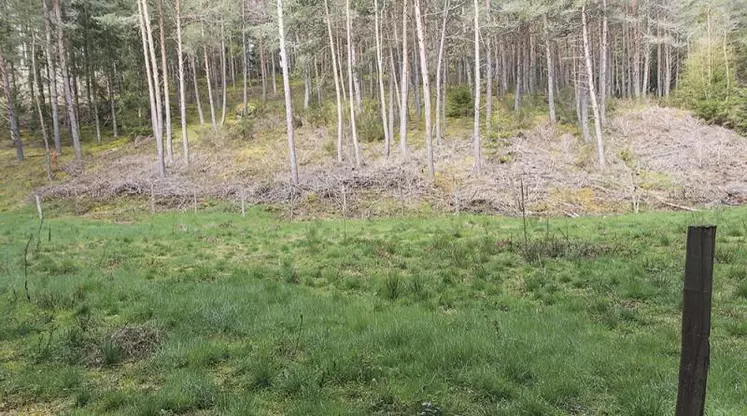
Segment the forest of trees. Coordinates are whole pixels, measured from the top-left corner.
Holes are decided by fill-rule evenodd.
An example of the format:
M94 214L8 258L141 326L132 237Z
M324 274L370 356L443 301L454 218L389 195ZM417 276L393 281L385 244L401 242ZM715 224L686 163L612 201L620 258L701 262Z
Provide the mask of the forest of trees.
M610 100L652 98L692 108L705 120L747 130L747 2L723 0L474 1L444 0L63 0L4 0L0 8L0 70L3 114L0 123L6 125L19 160L24 160L24 144L43 141L47 156L61 154L69 142L77 160L83 159L85 141L122 135L151 134L155 137L158 173L165 177L169 165L190 162L187 123L199 123L219 130L235 112L247 112L249 100L263 101L284 92L291 181L298 182L293 130L295 113L334 102L337 158L341 163L352 145L351 165L363 165L361 146L381 146L381 154L408 153L408 123L419 123L425 138L428 172L432 177L438 168L432 150L443 138L448 115L473 117L474 172L480 173L482 139L492 127L494 109L510 98L514 111L521 111L528 97L542 97L550 122L577 124L585 140L595 145L599 167L604 169L604 127ZM382 133L382 143L360 140L357 121L373 112ZM465 103L469 111L447 109L447 92ZM229 89L242 90L243 104L229 107L227 96ZM150 121L147 132L126 116L133 114ZM303 90L303 102L294 102L290 89ZM81 125L92 135L81 139Z

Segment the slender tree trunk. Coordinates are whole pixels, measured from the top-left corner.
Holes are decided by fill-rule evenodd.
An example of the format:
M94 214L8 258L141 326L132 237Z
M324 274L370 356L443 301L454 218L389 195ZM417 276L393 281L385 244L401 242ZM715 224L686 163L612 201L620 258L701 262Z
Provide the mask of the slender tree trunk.
M97 83L94 70L93 75L90 75L90 84L92 87L92 93L91 91L92 99L92 111L94 116L94 120L96 133L97 143L101 143L101 136L100 119L98 109L97 87Z
M310 60L308 56L306 56L303 63L304 69L304 110L308 110L310 105L311 95L311 75Z
M547 92L550 121L554 124L557 122L556 112L554 100L554 70L551 51L550 43L549 24L548 26L547 14L543 15L543 19L545 34L545 51L547 67L547 82L548 94Z
M480 36L479 17L479 5L478 0L474 0L474 37L475 79L474 116L473 146L474 164L475 174L481 174L481 156L480 123L480 98L481 94L480 87L481 83L480 78L480 47L479 40Z
M522 50L521 46L517 46L516 53L516 65L515 86L514 109L515 113L519 111L521 106L522 96L523 71L521 67L522 59Z
M385 156L389 157L391 150L391 145L393 144L394 136L394 120L395 116L394 111L394 104L396 100L394 81L396 78L396 71L391 52L391 48L389 49L390 55L390 75L388 78L389 86L388 84L389 91L388 114L388 129L390 137L389 146L385 146Z
M115 96L113 75L109 74L107 77L106 81L107 95L109 100L112 122L113 138L118 138L118 124L116 110L116 98Z
M283 9L282 0L277 0L278 27L279 31L280 54L281 66L283 77L284 94L286 111L286 124L289 152L289 158L291 174L291 181L293 185L298 185L298 174L296 156L294 134L293 115L288 64L288 57L285 42L285 33L283 23Z
M221 20L221 51L220 56L221 60L222 88L222 108L220 124L222 127L225 123L227 104L227 75L226 54L226 50L224 30L224 25Z
M402 155L407 156L407 121L408 113L407 90L409 74L408 73L408 66L407 29L407 0L403 0L402 21L402 64L401 86L400 109L400 146Z
M181 21L181 0L175 0L177 43L177 52L179 79L180 120L182 133L183 155L183 160L184 166L189 166L189 148L187 124L186 105L186 90L185 83L184 62ZM246 65L244 67L245 82L246 80ZM245 93L246 94L246 86Z
M601 170L605 168L605 164L604 145L602 131L601 118L600 111L595 91L594 79L592 63L590 49L585 6L582 6L582 25L583 37L584 55L586 66L589 96L592 104L592 109L594 113L595 120L594 120L597 143L598 159Z
M90 49L89 46L89 29L88 25L89 19L87 6L84 6L84 24L83 28L84 32L84 43L83 47L86 87L89 113L92 113L94 117L96 135L97 143L101 143L101 133L99 113L98 114L97 86L95 70L91 69L89 54ZM90 114L88 120L90 123Z
M391 78L394 84L395 91L397 99L394 100L397 106L398 116L401 111L401 103L399 99L401 93L398 82L397 77L397 73L394 56L393 49L390 45L389 50L390 68ZM395 133L394 133L393 129L389 129L392 131L392 140L393 142ZM398 44L398 39L395 39L395 43ZM396 35L396 29L395 32Z
M581 105L580 109L581 117L580 123L582 128L582 132L583 138L586 143L590 143L592 139L589 127L588 118L589 120L588 107L588 89L584 87L581 87Z
M70 127L75 155L78 161L82 161L82 150L80 140L80 132L78 124L78 120L73 99L73 93L67 63L66 51L64 43L64 37L61 17L60 0L52 0L55 17L55 23L57 27L57 35L58 51L64 86L64 92L67 108ZM46 0L43 5L46 7Z
M277 96L277 83L276 68L276 64L275 51L273 50L270 55L271 69L272 82L273 92L273 96ZM286 65L288 64L287 62Z
M348 34L349 49L351 56L350 65L352 69L353 77L353 82L355 97L355 110L357 114L360 113L362 106L362 97L360 77L360 72L358 69L357 59L355 45L352 40L353 32Z
M501 84L502 94L506 94L508 91L508 66L506 56L506 48L505 43L501 42L500 58L501 64Z
M340 79L338 69L337 55L335 51L335 43L333 38L330 15L329 13L328 0L325 0L325 13L330 45L330 52L332 60L334 84L335 84L336 103L337 121L337 158L338 162L342 162L343 158L342 147L342 139L343 135L342 131L343 127L342 104L340 88Z
M62 150L61 145L59 120L58 99L56 68L55 63L55 53L54 44L52 41L51 21L46 0L43 0L44 23L45 29L45 47L47 63L47 70L50 93L51 114L52 122L54 147L57 154L61 154Z
M230 70L232 87L235 87L236 83L236 76L235 61L233 53L232 37L229 32L228 55L228 61Z
M34 104L36 108L45 148L45 168L48 180L52 180L52 175L51 166L49 141L44 114L41 103L44 99L41 93L43 89L41 85L39 73L36 58L36 37L32 35L31 44L31 70L33 77L33 83L38 86L40 93L38 94L32 94Z
M214 106L213 95L212 84L210 76L210 68L208 56L207 52L207 48L203 45L203 52L205 69L206 81L208 90L207 92L211 115L211 119L214 130L218 131L218 126L216 118L215 110Z
M192 70L192 74L194 90L196 105L201 126L205 124L205 119L202 107L197 76L197 70L195 52L190 55L190 61Z
M661 97L663 92L662 89L662 46L661 42L657 40L657 96ZM710 61L710 11L708 17L709 47L708 45L709 53L708 52L709 59L709 63L708 67L709 75L709 83L712 79L711 72L710 72L712 67ZM662 36L660 23L659 23L657 18L657 39L661 39Z
M262 101L265 102L267 97L267 67L265 57L264 43L262 39L260 39L260 49L259 47L260 57L261 74L262 84Z
M165 126L166 142L166 160L169 165L173 163L172 125L171 120L170 94L167 65L166 52L165 32L163 18L163 13L161 3L160 1L158 4L158 18L160 41L161 65L163 81L164 101Z
M414 44L417 39L416 28L413 27L412 34L414 40L412 50L411 80L413 89L413 98L415 109L416 121L416 125L419 125L422 111L420 85L420 80L419 82L420 74L418 52Z
M243 76L243 97L242 116L245 116L246 114L248 102L248 89L249 85L248 78L248 59L247 55L246 16L247 0L242 0L242 48Z
M388 156L390 152L391 142L391 138L387 116L384 82L384 75L382 61L382 55L380 35L379 10L378 0L374 0L375 22L376 61L378 73L378 81L380 104L380 109L385 142L384 154Z
M646 31L644 51L645 55L644 60L642 92L644 97L648 95L649 91L650 67L651 50L650 45L650 38L651 26L650 11L649 9L650 5L650 1L646 1Z
M428 53L425 41L425 32L422 20L420 0L416 0L414 5L418 45L420 56L421 79L423 87L423 96L425 115L425 134L427 153L427 159L429 176L432 180L435 176L435 171L432 141L432 115L430 91L430 77L428 67Z
M355 161L357 169L361 167L361 158L357 134L356 119L356 113L354 105L354 87L353 64L353 51L351 35L352 30L351 25L350 7L349 0L346 0L346 24L347 46L347 54L348 64L347 68L348 74L350 121L352 138L354 147Z
M635 3L634 10L636 19L633 28L633 42L634 46L633 57L633 89L636 100L640 100L641 96L641 79L640 64L641 52L640 19L639 21L640 15L638 5Z
M16 150L16 156L18 161L24 161L24 150L20 135L20 131L17 117L13 73L13 69L7 64L2 48L0 48L0 75L3 80L3 88L5 92L6 104L9 122L11 140Z
M163 135L164 129L164 123L162 99L160 82L160 78L158 70L158 61L156 57L155 44L153 37L153 31L151 26L150 13L148 7L148 0L142 0L142 6L146 32L148 38L149 52L151 63L151 68L154 86L154 91L156 106L157 123L158 127L156 134L156 142L159 174L163 177L165 176L164 145ZM164 80L167 75L164 72Z
M157 73L155 54L153 50L148 46L153 44L149 43L149 37L147 34L147 28L146 21L149 17L142 1L138 0L139 19L146 72L147 77L149 94L151 115L152 129L156 138L157 146L157 165L160 177L165 177L165 168L163 156L163 147L161 131L159 120L160 116L158 110L160 104L156 98L159 87L157 78L152 76ZM149 58L149 51L152 58ZM153 40L151 35L150 41ZM152 69L156 70L154 73Z
M485 123L486 131L490 132L493 107L493 87L492 83L493 79L493 65L492 40L490 36L487 36L485 40L486 51L485 55L486 59L486 112ZM488 19L490 19L490 14L491 4L490 0L486 0L486 8Z
M606 124L606 116L607 74L608 40L608 28L607 5L607 0L602 0L603 7L602 26L600 50L600 59L599 64L600 68L599 75L599 110L600 122L602 125Z
M443 97L442 73L443 63L443 56L445 40L446 28L448 17L449 0L444 0L444 5L442 13L442 25L440 35L439 48L437 60L436 75L436 112L435 133L437 142L440 146L443 137L442 130L441 104Z
M339 77L341 81L340 85L341 87L341 93L345 101L347 96L348 96L346 86L345 88L346 71L344 67L344 63L346 62L346 59L343 59L343 52L342 39L338 34L336 45L338 68L339 66Z

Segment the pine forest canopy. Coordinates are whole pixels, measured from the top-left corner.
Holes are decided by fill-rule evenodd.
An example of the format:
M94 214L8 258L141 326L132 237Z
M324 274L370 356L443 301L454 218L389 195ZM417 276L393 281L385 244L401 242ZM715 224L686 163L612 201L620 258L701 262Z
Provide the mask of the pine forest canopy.
M600 170L605 167L604 130L610 99L660 99L690 108L708 121L747 131L747 1L711 0L556 1L368 0L243 0L5 0L0 7L0 63L2 119L19 160L24 159L24 144L44 142L48 167L70 142L77 161L84 161L86 141L120 136L153 136L156 147L156 171L163 177L175 163L189 164L190 124L206 125L217 132L254 110L249 100L263 101L283 88L290 181L298 182L294 132L298 112L334 101L336 160L360 167L364 162L361 149L379 145L384 156L400 153L405 157L422 138L427 155L427 172L431 178L439 171L434 149L444 141L448 117L474 117L472 140L475 173L481 170L481 148L498 122L493 110L508 101L517 113L532 97L542 97L550 123L576 124L584 139L595 146ZM416 123L418 140L413 139L408 123ZM303 101L290 91L303 89ZM261 88L252 88L253 79Z

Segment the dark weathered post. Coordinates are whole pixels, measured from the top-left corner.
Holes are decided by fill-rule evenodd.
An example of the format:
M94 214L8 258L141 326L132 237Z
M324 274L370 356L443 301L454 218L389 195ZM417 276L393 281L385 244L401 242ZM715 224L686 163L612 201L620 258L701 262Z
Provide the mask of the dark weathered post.
M710 348L709 344L710 326L712 277L714 257L716 226L690 226L688 232L683 301L682 330L682 344L680 360L678 393L676 409L676 416L704 416L704 409Z

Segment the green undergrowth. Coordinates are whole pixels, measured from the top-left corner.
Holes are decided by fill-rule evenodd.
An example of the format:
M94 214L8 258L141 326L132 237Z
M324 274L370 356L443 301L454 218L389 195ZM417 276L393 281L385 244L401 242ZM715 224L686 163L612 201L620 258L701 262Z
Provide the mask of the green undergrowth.
M706 222L718 223L707 413L738 416L747 413L747 326L747 258L745 208L694 214L650 214L609 218L529 220L525 234L520 220L483 216L446 216L345 221L285 222L260 209L249 210L246 218L224 213L167 213L122 224L70 216L49 219L40 227L31 208L0 214L0 401L6 410L24 414L31 408L56 408L70 414L156 415L161 414L309 414L612 415L671 415L676 395L684 241L687 224ZM26 274L24 278L24 250L29 238Z

